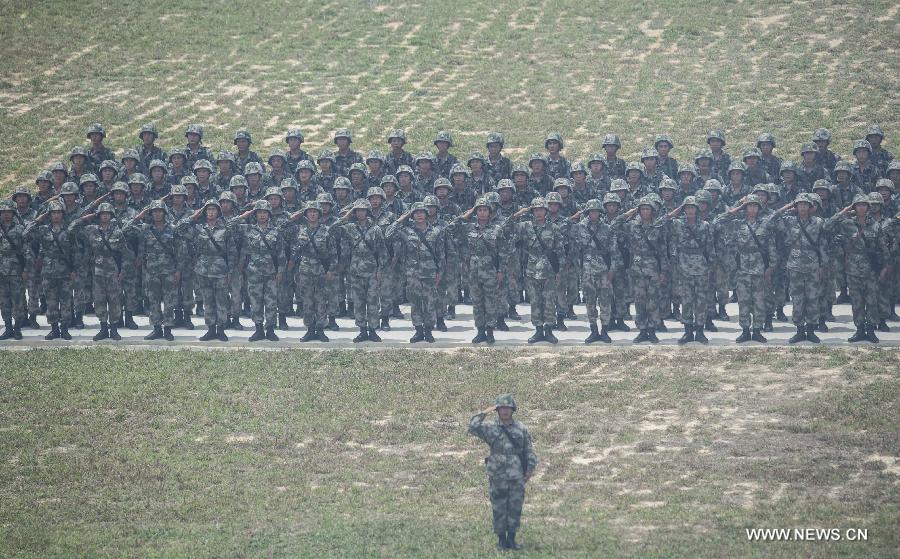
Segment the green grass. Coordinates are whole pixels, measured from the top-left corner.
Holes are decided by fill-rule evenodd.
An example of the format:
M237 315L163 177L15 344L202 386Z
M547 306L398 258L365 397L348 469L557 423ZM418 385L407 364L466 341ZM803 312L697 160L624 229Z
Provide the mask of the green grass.
M715 352L629 351L540 353L525 351L382 351L172 352L91 350L4 352L4 374L0 380L0 452L5 462L0 474L0 556L32 557L111 556L469 557L491 555L490 513L481 458L487 448L465 432L469 415L501 392L514 391L520 403L519 417L531 428L541 463L527 497L522 538L532 556L596 556L692 557L820 555L886 557L896 553L900 438L897 434L900 354L894 351L816 350L726 350ZM868 543L747 543L743 529L753 527L807 527L868 528ZM851 381L841 364L849 359L859 365Z
M670 133L676 142L675 158L689 160L704 143L706 129L719 126L727 130L731 152L741 151L763 129L776 133L782 155L796 159L799 146L820 125L833 130L835 150L845 154L870 122L882 123L895 149L899 126L897 71L897 4L887 1L793 3L773 2L668 1L634 4L561 1L539 5L532 2L398 3L334 1L285 7L283 2L87 2L6 2L0 11L0 128L1 190L32 179L49 161L65 157L73 145L83 143L86 125L97 120L109 127L108 145L119 150L137 144L136 129L148 120L162 129L161 145L182 144L185 124L201 121L207 128L206 144L228 149L235 128L248 125L254 135L254 148L266 154L292 123L303 127L310 150L330 145L334 128L351 126L356 149L386 148L385 133L396 125L406 128L414 152L429 147L437 129L453 130L459 154L482 146L487 132L498 129L507 134L509 153L516 159L541 148L546 133L559 130L567 140L566 154L573 160L598 149L603 132L618 132L626 143L621 155L631 159L659 133Z

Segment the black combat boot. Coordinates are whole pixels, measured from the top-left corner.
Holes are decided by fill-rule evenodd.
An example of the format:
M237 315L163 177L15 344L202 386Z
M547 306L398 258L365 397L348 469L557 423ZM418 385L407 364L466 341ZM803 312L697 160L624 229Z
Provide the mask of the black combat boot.
M472 339L471 343L476 344L481 343L486 341L485 328L483 327L477 327L477 335Z
M660 321L656 326L654 330L657 331L663 332L667 332L668 330L667 326L665 325L664 321L660 320Z
M216 339L217 335L216 326L214 325L210 325L207 332L200 337L199 340L204 342L209 341Z
M823 333L828 333L829 329L824 318L822 318L816 326L815 324L815 331Z
M137 307L134 312L135 315L141 316L145 316L146 314L144 302L143 298L141 298L138 302Z
M109 339L116 341L120 341L121 340L121 336L118 332L117 327L114 325L110 325L109 328Z
M815 333L816 324L806 324L806 338L808 342L815 343L820 343L820 339L818 337Z
M857 327L855 334L851 336L848 340L848 342L853 343L864 341L866 341L867 337L865 329L865 324L861 322Z
M28 321L15 321L13 325L13 330L12 335L13 339L17 340L21 340L22 338L21 328L23 324Z
M544 341L544 331L542 326L535 326L535 334L529 338L528 337L527 343L532 344L539 342Z
M682 337L678 339L677 344L684 344L695 341L693 325L685 324L684 327L684 333Z
M73 319L71 323L71 326L76 329L82 329L86 326L83 321L83 312L75 312L73 315Z
M718 320L727 321L731 319L727 313L726 308L724 304L720 304L719 306L718 304ZM731 302L735 302L737 301L733 301Z
M58 323L52 323L50 332L45 336L44 340L52 340L56 339L60 337L60 331Z
M456 319L455 306L456 305L448 305L446 320L454 320Z
M255 323L255 330L253 334L249 337L248 342L255 342L264 339L265 335L263 323Z
M428 327L424 327L423 330L424 336L424 340L428 343L435 343L435 338L434 338L432 333L432 329Z
M267 324L265 332L265 338L270 341L276 342L280 339L275 333L275 329L273 324Z
M424 341L425 337L424 336L424 328L421 326L415 326L415 334L410 338L409 343L416 343Z
M790 344L801 342L807 339L805 330L803 325L797 325L796 328L797 330L794 336L793 335L788 341L789 345Z
M286 320L287 316L286 313L278 313L278 323L277 330L288 331L288 326Z
M509 326L505 323L505 319L501 316L497 318L496 326L496 330L501 331L509 331Z
M681 321L682 317L680 309L680 305L673 303L672 308L672 314L673 320L677 321Z
M651 342L652 343L659 343L659 340L656 335L655 330L656 329L650 328L648 329L647 330L647 340Z
M783 306L779 306L776 310L776 319L780 322L786 322L789 320L788 319L784 313ZM829 305L829 314L830 316L830 311L831 305Z
M46 300L44 296L39 297L39 302L40 300L38 312L37 314L42 315L46 315L47 309L47 304Z
M134 330L138 329L138 325L134 322L132 313L126 311L124 314L123 326L130 330Z
M504 532L504 534L500 534L498 537L497 549L501 551L504 551L508 549L506 535Z
M628 332L632 329L627 325L626 325L623 318L619 318L616 323L617 327L618 330L624 332Z
M232 315L230 322L226 322L226 326L234 330L239 331L243 331L244 329L243 325L241 324L239 315Z
M339 331L339 327L336 322L335 316L333 315L328 317L328 321L324 329L323 330Z
M185 329L192 330L194 329L194 325L191 319L191 310L191 308L184 309L184 322L183 326Z
M705 322L704 327L706 331L714 332L718 332L718 329L713 322L712 317L708 316Z
M38 329L39 327L38 323L36 319L36 313L30 313L28 317L28 328L33 329Z
M900 321L900 317L896 312L896 303L892 303L891 306L891 312L887 319L888 320L892 322L895 322Z
M704 327L700 326L695 328L695 333L694 340L702 344L708 344L709 342L708 338L704 335Z
M59 337L65 340L70 340L73 338L72 337L68 330L68 325L62 324L61 324L59 328Z
M557 313L556 329L560 331L567 331L568 329L564 322L565 317L565 313Z
M584 344L590 344L595 342L600 341L601 337L599 332L598 327L596 322L590 322L589 325L591 334L585 339Z
M764 324L762 330L765 332L772 332L773 330L772 318L770 314L765 317Z
M391 318L404 319L404 315L399 308L399 304L394 304L391 311Z
M882 332L890 332L890 329L885 320L881 319L878 323L877 327L877 331Z
M439 331L443 332L447 332L447 327L443 318L441 317L442 318L437 318L436 323L436 327Z
M761 329L757 328L752 330L754 331L753 332L751 336L751 340L756 342L763 343L767 343L767 339L762 335L760 330Z
M355 343L365 342L369 340L368 329L364 326L359 326L359 334L355 337L351 340Z
M372 328L368 328L368 340L372 342L381 342L382 340L378 334L377 334L376 330Z
M747 342L751 340L751 334L749 328L742 328L742 332L735 340L736 343L743 343Z
M353 301L348 301L347 304L347 311L346 316L351 317L355 316L354 315L354 305Z
M489 327L485 327L485 336L486 340L485 341L489 344L493 344L495 343L494 332L493 328Z
M646 329L640 329L638 336L637 336L633 339L633 343L636 344L644 342L649 340L648 336L647 331Z
M94 305L91 303L87 303L84 310L83 314L87 314L91 315L95 314L95 312Z
M553 333L551 326L544 326L544 340L552 344L558 343L558 339L556 337Z
M522 546L515 541L515 537L516 533L515 531L507 531L507 549L516 550L521 550Z
M9 339L13 337L13 323L11 319L5 319L4 324L5 328L0 336L0 341Z
M301 342L307 342L318 339L317 338L316 326L310 326L304 334L299 340Z
M173 327L179 328L184 326L184 313L183 309L176 309L174 313Z
M568 308L566 314L566 318L570 320L575 320L577 319L577 315L574 311L574 305L568 305Z
M517 305L509 305L509 307L507 317L512 320L521 320L521 316L517 313L516 306Z
M224 324L218 326L216 332L216 338L220 341L226 342L228 341L228 337L225 332Z
M159 325L154 325L150 333L145 335L143 339L149 341L159 339L165 337L161 326Z
M731 293L731 296L729 300L730 303L737 303L738 299L736 290ZM720 305L721 308L724 305Z
M608 328L606 325L602 325L601 328L599 341L606 343L612 343L612 341L608 333Z
M866 340L872 343L879 343L879 338L875 335L875 330L872 324L867 324L865 331L866 331Z
M167 326L163 326L163 335L162 337L167 341L174 341L174 337L172 333L171 327Z
M389 318L386 316L381 318L380 323L380 329L384 331L390 331L391 329Z
M851 302L851 298L849 296L848 292L847 287L842 287L838 296L836 300L837 304L846 304Z
M93 341L100 341L109 338L109 330L107 322L100 322L100 329L97 334L92 337Z
M826 308L824 315L823 322L828 321L835 322L836 320L833 314L833 306L830 302Z
M197 316L201 316L204 315L204 305L202 301L196 303L196 311L195 311Z
M251 305L249 300L244 300L243 302L242 311L240 314L241 316L250 317L251 315Z

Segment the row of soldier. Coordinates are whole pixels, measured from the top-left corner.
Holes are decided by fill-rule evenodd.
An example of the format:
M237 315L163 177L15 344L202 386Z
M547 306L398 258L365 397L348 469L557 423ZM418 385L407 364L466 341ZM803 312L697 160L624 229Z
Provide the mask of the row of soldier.
M432 340L432 328L445 329L460 295L472 300L479 332L474 341L492 341L494 328L506 329L505 318L519 318L515 304L528 298L536 331L530 341L555 340L552 329L564 329L577 301L587 302L592 341L608 341L608 329L625 329L631 301L635 302L640 341L654 341L667 316L681 319L686 329L681 341L705 340L703 329L715 329L712 318L725 319L724 305L731 290L739 300L743 339L761 340L773 317L781 318L789 289L798 333L791 339L817 341L814 331L824 330L837 291L854 301L855 338L875 341L874 329L887 329L896 293L896 250L893 181L880 179L869 189L858 169L835 161L834 183L822 177L809 188L799 187L797 166L781 164L781 183L744 181L763 159L751 153L729 169L727 185L698 171L709 167L703 152L698 167L680 166L676 182L659 171L659 153L645 151L641 165L626 164L625 180L605 178L599 185L590 183L609 160L593 156L588 169L577 163L547 188L548 171L563 142L556 134L546 138L550 156L533 155L528 167L509 165L511 180L494 181L485 171L493 163L474 153L465 169L457 164L449 170L450 179L429 176L433 155L415 161L418 173L405 165L373 182L373 166L385 160L351 163L348 175L321 180L335 156L325 153L316 166L304 158L290 177L272 177L287 161L274 153L269 174L257 161L244 161L244 175L231 174L225 191L219 189L251 140L243 130L236 135L237 157L219 154L216 174L211 163L202 159L174 186L168 182L174 167L156 159L148 162L149 179L135 170L136 160L100 162L100 178L62 168L64 182L53 195L61 169L39 176L37 196L19 188L3 219L7 279L20 266L28 278L28 313L13 281L4 292L5 337L17 337L20 324L32 325L53 290L50 337L67 337L69 324L81 324L84 311L102 306L99 338L118 335L115 324L134 327L133 317L147 301L154 328L148 338L171 337L171 327L191 324L191 311L203 309L209 330L203 339L225 338L224 328L240 326L240 313L252 312L257 329L251 339L274 339L299 298L308 330L303 339L322 339L347 306L353 308L360 331L357 341L378 339L376 328L388 328L401 300L410 299L417 340ZM738 246L752 238L763 269L760 286L750 282L741 305L741 286L759 270ZM864 256L881 287L857 290L862 270L853 265L856 252ZM61 253L51 276L65 270L72 285L45 284L47 254ZM749 236L732 223L735 207L748 224L752 212L765 227ZM853 235L845 223L849 208L865 208L860 234ZM804 289L795 252L809 265L814 254L815 278ZM801 226L790 227L793 217L773 211L786 202L795 203ZM502 148L502 137L491 135L487 148L492 157ZM440 155L453 141L443 132L434 141ZM339 152L350 143L349 131L335 134ZM873 153L871 145L857 148L857 161ZM23 227L18 244L6 223ZM402 131L393 131L389 142L403 144ZM139 136L155 139L155 130L144 126ZM294 148L298 133L289 131L287 141ZM894 179L899 169L890 162L886 169ZM194 124L185 136L203 135ZM656 147L671 148L671 140L663 139Z

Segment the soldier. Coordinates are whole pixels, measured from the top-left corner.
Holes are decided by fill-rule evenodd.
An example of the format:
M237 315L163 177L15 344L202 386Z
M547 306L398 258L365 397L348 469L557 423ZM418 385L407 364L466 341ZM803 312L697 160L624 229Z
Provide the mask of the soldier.
M316 340L324 342L330 341L324 330L328 321L327 312L328 297L326 291L326 282L334 280L338 271L339 260L338 256L337 237L329 226L320 223L322 211L318 202L311 201L306 203L302 212L295 214L291 219L296 221L303 217L306 221L300 227L292 248L288 269L291 273L296 269L296 284L302 295L304 314L304 321L307 331L299 341L306 342Z
M0 336L0 340L14 339L22 340L21 328L26 321L25 288L33 262L32 252L25 237L25 227L15 220L17 211L14 201L2 200L0 204L0 310L4 323L4 330Z
M35 329L39 328L36 316L46 312L46 305L41 290L41 279L39 271L35 267L35 260L30 248L22 254L27 257L26 273L28 277L25 281L27 293L26 313L20 321L20 328L28 328ZM46 199L39 194L33 198L27 187L23 185L16 188L12 196L14 207L13 221L23 229L39 215L39 211ZM50 184L49 177L44 171L38 178L39 189L44 188L44 195L49 198L49 190ZM23 250L27 248L22 244Z
M588 156L587 166L589 174L586 180L589 192L592 197L600 198L604 197L609 190L611 183L610 177L607 171L607 161L605 156L599 153L595 153Z
M570 196L572 203L576 210L584 205L590 199L595 198L595 194L598 190L589 185L587 180L588 172L582 161L577 161L572 164L570 172L571 190Z
M556 329L560 331L568 331L564 321L567 317L573 320L577 318L573 307L578 298L578 276L573 252L569 250L569 236L572 223L561 211L564 202L558 192L553 191L546 194L545 201L548 207L547 221L557 227L561 236L562 257L560 264L559 278L556 284L556 292L554 296L556 307ZM567 179L561 178L556 180L564 185Z
M213 183L215 190L211 191L210 196L215 197L216 193L228 190L230 186L231 179L237 174L237 165L234 154L230 151L224 150L217 155L216 160L217 171L214 177ZM197 179L200 180L199 174Z
M864 140L859 140L854 143L853 155L856 157L856 162L851 166L855 182L866 195L874 190L878 179L882 176L878 167L872 160L872 148L868 141Z
M350 145L352 142L352 135L349 129L345 128L340 128L335 132L333 140L338 149L334 157L334 171L337 175L342 176L349 177L350 169L353 164L358 163L363 164L362 156L358 153L350 149Z
M623 265L615 234L607 222L601 219L604 209L600 200L590 199L582 209L571 217L572 221L578 223L572 228L573 250L573 259L580 263L581 281L591 333L585 341L587 345L598 341L612 343L608 333L612 318L612 287L617 272ZM584 214L587 218L577 222ZM598 318L601 323L598 331Z
M540 196L537 192L531 188L528 182L529 178L529 173L528 169L525 165L516 163L513 167L511 174L514 187L514 200L520 206L527 207L535 197Z
M372 206L368 200L357 200L349 211L337 222L342 230L340 237L343 246L340 254L344 260L344 267L350 277L351 294L355 323L360 332L353 340L354 344L366 341L382 342L375 329L378 325L379 311L385 312L379 307L380 293L384 287L382 275L388 259L383 230L376 221L372 219ZM377 193L369 198L378 198Z
M557 133L551 133L545 139L544 146L548 153L546 157L546 171L548 176L553 180L560 178L568 178L571 168L567 159L560 153L564 146L561 135Z
M470 420L468 432L484 441L490 446L491 452L485 461L489 482L489 490L493 516L493 530L498 536L498 549L521 549L521 545L514 540L520 524L520 519L525 496L525 485L531 479L538 462L530 435L524 425L518 421L512 419L512 415L517 409L516 402L511 394L504 394L497 397L495 404L481 412L474 414ZM486 415L495 411L498 413L498 423L484 424Z
M147 123L140 128L137 134L142 143L134 148L137 159L137 171L146 175L150 175L150 163L155 160L168 161L168 154L161 148L154 144L158 137L158 132L155 126L151 123ZM126 153L126 156L130 154Z
M760 168L772 178L777 180L781 175L781 168L782 160L773 154L773 151L776 146L776 141L774 136L769 133L762 133L757 138L756 147L760 152L760 159L759 164Z
M876 294L879 318L876 328L878 332L891 332L886 322L890 318L891 310L891 304L894 300L894 293L895 285L892 281L894 269L892 258L893 240L890 229L890 218L883 213L884 201L881 193L884 189L884 183L890 183L889 179L879 179L878 184L879 192L873 192L869 194L869 208L868 215L875 224L878 234L882 251L881 260L884 266L890 268L884 278L879 277Z
M701 150L696 156L694 160L697 173L694 190L695 193L703 189L708 180L716 180L721 183L723 179L718 173L714 172L712 166L713 162L711 150L707 148Z
M285 164L285 171L290 175L295 174L297 166L301 161L308 161L313 162L311 156L305 151L301 147L305 140L304 135L299 128L290 128L285 135L285 142L288 146L289 150L284 156ZM280 180L270 186L278 186L282 183Z
M249 150L252 143L252 136L248 130L242 128L235 132L233 143L238 148L234 158L238 174L244 174L244 170L248 162L255 162L261 165L262 161L256 152Z
M789 160L781 163L779 174L781 182L780 193L780 197L782 201L787 202L793 201L801 191L800 185L797 181L797 167L794 161Z
M338 177L334 170L335 160L334 154L329 150L323 150L317 158L317 162L319 170L314 179L317 186L326 192L331 193Z
M708 340L703 332L707 313L710 278L715 257L714 227L699 217L699 204L694 196L688 196L679 207L666 214L664 220L671 220L672 241L671 245L675 263L675 274L678 280L675 288L682 304L681 317L684 328L684 334L678 341L679 345L694 341L706 344ZM684 218L678 218L683 212Z
M486 147L488 151L488 156L485 165L486 171L491 177L496 185L502 179L507 179L511 178L512 166L510 159L502 155L502 150L504 146L504 138L502 134L494 131L487 136Z
M884 137L884 132L878 124L873 124L866 129L865 140L869 142L871 147L871 160L879 169L882 175L886 175L890 164L894 158L892 153L881 147Z
M151 199L160 199L169 193L171 189L171 183L167 180L168 166L164 161L158 160L154 160L149 163L149 180L146 186L147 194Z
M80 185L82 175L86 175L93 170L89 167L87 150L80 146L75 146L70 152L69 159L72 164L68 172L68 180L73 182L77 185Z
M746 167L743 162L734 161L728 169L727 176L728 182L724 185L723 200L726 205L731 206L735 204L745 196L750 193L750 186L746 182Z
M190 124L186 127L185 136L187 142L184 149L186 158L186 168L193 169L195 164L201 160L212 161L214 157L212 151L207 147L202 144L204 129L200 124Z
M818 180L829 178L829 170L818 162L819 151L814 143L805 143L801 148L801 161L797 168L797 181L802 192L811 192L813 184Z
M658 154L658 162L657 167L662 174L671 178L675 178L679 168L679 164L677 160L669 156L670 151L675 147L670 136L665 134L660 134L655 137L654 146Z
M187 165L187 158L186 151L182 148L175 148L169 155L169 163L168 172L166 176L166 180L170 185L181 184L181 180L187 175L193 173Z
M760 164L762 160L762 153L758 148L754 147L744 151L742 158L745 168L745 178L744 182L751 187L761 184L765 184L771 182L772 178Z
M192 243L195 259L193 270L201 293L204 307L204 317L208 330L199 340L208 341L215 339L222 341L228 341L225 329L228 312L228 285L237 256L231 232L220 219L221 208L216 200L210 199L197 211L177 224L175 232ZM194 223L202 218L203 223Z
M106 136L105 130L102 124L98 123L93 123L87 128L86 138L90 141L91 145L86 151L88 160L87 164L90 169L99 172L100 166L104 161L111 160L116 160L115 153L102 143Z
M390 146L390 150L385 159L384 165L386 174L395 175L400 166L404 165L412 167L414 163L411 154L404 149L407 142L405 131L402 129L394 129L389 132L387 142Z
M196 194L201 204L205 199L216 198L221 192L228 191L227 187L220 190L217 186L213 177L213 164L208 160L202 159L193 164L193 169L194 175L197 181L197 190Z
M726 144L725 134L721 129L710 130L707 134L707 145L709 146L711 159L711 173L725 178L727 171L732 167L732 161L728 153L723 150Z
M449 197L455 205L461 208L470 208L481 194L470 187L469 176L469 170L458 165L451 170L449 182L445 180L439 179L435 182L433 189L436 196L440 188L446 189L439 199L443 196L445 200Z
M486 162L486 158L481 152L472 151L467 161L469 172L466 181L468 188L479 196L494 191L495 185L496 184L492 177L485 172Z
M379 187L381 179L386 174L384 168L385 159L383 153L378 150L370 150L366 156L365 163L368 168L366 175L367 177L367 187Z
M265 339L272 341L279 341L279 337L274 333L278 310L277 285L283 281L285 265L284 261L285 249L282 245L283 237L279 228L271 223L272 207L267 200L257 200L253 207L234 218L228 225L240 239L241 250L239 257L241 261L240 267L245 270L247 279L247 290L250 300L251 318L255 325L255 331L249 338L250 343ZM280 192L273 188L273 194L280 198Z
M530 189L536 192L542 197L552 190L553 184L553 180L546 174L546 160L543 154L537 153L533 153L530 158L528 164L530 170L530 174L528 180L528 185Z
M677 187L674 191L673 202L677 204L684 200L686 197L695 195L698 189L702 189L702 184L698 188L697 175L697 170L694 164L688 163L684 163L678 169L676 174L673 178L677 180ZM667 181L661 181L658 189L661 195L664 199L662 185Z
M640 185L645 193L657 192L659 184L663 179L668 177L662 173L658 167L658 151L654 148L647 148L642 151L641 155L640 164L643 169L640 176ZM626 169L626 180L628 175L631 169Z
M874 220L866 218L869 208L869 197L861 194L853 202L825 222L825 229L837 228L844 240L847 259L847 271L853 317L857 332L847 340L852 343L862 341L879 342L874 330L880 321L878 296L879 282L886 283L891 273L888 242L881 228Z
M448 152L453 145L451 134L447 131L439 131L436 136L433 145L437 148L437 153L434 159L434 172L439 176L448 178L451 170L458 162L457 158Z
M297 193L297 202L304 204L307 202L316 201L319 195L325 192L313 181L313 177L315 170L311 161L305 160L298 163L296 167L295 174Z
M154 340L162 338L168 341L175 341L172 332L182 276L179 253L184 247L176 237L175 229L167 218L168 212L164 202L157 199L124 224L123 233L127 236L135 236L137 243L137 255L142 267L146 272L145 284L148 303L148 315L152 331L143 338L146 340ZM150 223L143 222L148 212L152 218Z
M350 196L354 201L358 199L365 199L368 190L367 169L364 163L355 163L350 167L349 176L351 187L351 191Z
M850 163L846 161L838 161L834 168L833 173L835 180L834 203L841 208L851 204L854 199L858 196L865 193L859 184L858 185L854 179L853 169ZM822 181L827 184L827 179L820 179L814 183L809 192L815 191L815 185Z
M774 230L770 221L760 220L760 211L764 207L761 199L755 193L746 197L731 209L715 218L715 226L731 229L730 238L734 240L739 257L737 263L737 288L739 311L739 323L743 331L736 340L737 344L753 340L765 344L767 340L761 333L762 324L768 317L768 286L775 271L774 265L777 257ZM744 214L742 220L739 213L743 210Z
M827 170L829 174L834 171L836 163L841 159L828 148L831 140L831 132L825 128L819 128L812 135L811 140L813 144L815 155L814 159L815 163ZM816 177L820 179L825 177ZM814 182L814 178L810 183Z
M605 161L608 172L611 179L624 179L626 171L626 163L617 157L617 152L622 146L621 142L618 136L614 134L606 134L602 142L602 148L606 153Z
M51 328L50 332L45 336L45 340L62 339L71 340L68 328L73 315L73 285L76 275L73 254L73 241L66 227L65 220L66 211L63 203L57 200L48 202L46 211L39 216L25 228L23 235L35 249L36 268L40 270L42 278L42 288L47 304L46 316ZM50 221L48 225L42 224L49 215Z
M273 187L280 188L282 183L286 179L290 179L292 174L291 170L287 166L287 161L285 151L275 148L271 151L267 161L271 170L264 174L262 183L264 190Z

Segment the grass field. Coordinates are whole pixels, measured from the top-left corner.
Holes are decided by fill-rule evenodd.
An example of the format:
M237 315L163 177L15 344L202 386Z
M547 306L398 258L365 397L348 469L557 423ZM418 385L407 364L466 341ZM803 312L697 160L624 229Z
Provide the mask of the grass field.
M498 392L514 391L520 403L520 419L530 426L541 463L527 496L522 536L531 556L599 557L895 556L899 543L896 528L900 482L898 407L900 352L821 349L807 350L642 351L405 351L153 352L97 350L6 352L0 385L3 467L0 471L0 555L21 557L128 556L155 557L240 557L485 556L494 553L480 441L465 433L470 412L487 406ZM747 543L744 529L763 527L866 528L866 543Z

